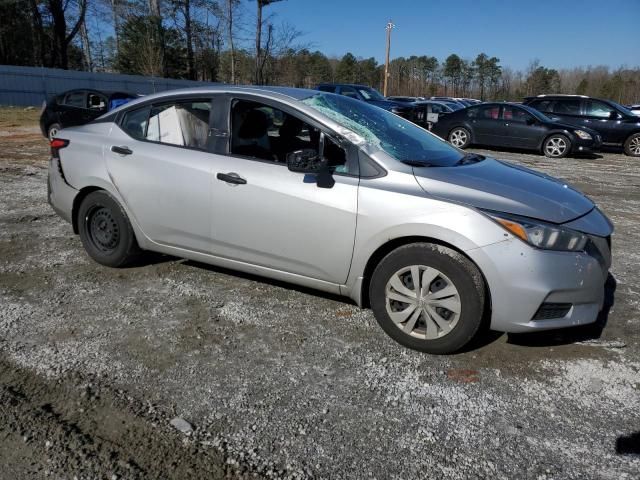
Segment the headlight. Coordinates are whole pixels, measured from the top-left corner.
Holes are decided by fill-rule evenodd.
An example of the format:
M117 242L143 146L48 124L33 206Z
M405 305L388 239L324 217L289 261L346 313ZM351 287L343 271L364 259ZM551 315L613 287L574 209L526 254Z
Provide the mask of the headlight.
M582 139L587 140L591 140L592 138L592 136L588 133L582 130L575 130L574 133L579 137Z
M508 231L522 240L537 248L550 250L563 251L580 251L584 250L588 240L587 236L579 232L559 226L507 214L498 214L491 212L486 212L488 215Z

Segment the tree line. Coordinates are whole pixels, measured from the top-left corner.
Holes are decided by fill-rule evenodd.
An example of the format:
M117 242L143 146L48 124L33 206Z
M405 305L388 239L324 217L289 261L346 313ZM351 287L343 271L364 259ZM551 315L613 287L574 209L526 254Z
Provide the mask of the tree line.
M270 84L312 88L320 82L362 83L381 89L384 77L384 67L373 58L362 58L348 52L340 58L330 57L303 41L305 35L294 26L280 20L272 13L270 5L287 0L0 0L0 64L39 66L90 71L147 75L238 84ZM640 67L612 69L606 66L553 69L545 67L534 59L524 71L501 65L499 58L482 53L468 60L453 53L444 59L426 55L394 58L389 67L389 93L393 95L428 96L436 95L501 100L520 100L525 96L547 93L567 93L609 98L622 103L640 102Z

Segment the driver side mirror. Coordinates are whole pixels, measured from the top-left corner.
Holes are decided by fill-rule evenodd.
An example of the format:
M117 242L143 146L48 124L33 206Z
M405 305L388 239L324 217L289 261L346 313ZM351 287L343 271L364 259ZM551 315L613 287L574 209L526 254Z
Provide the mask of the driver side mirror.
M302 149L287 154L286 159L288 169L293 172L302 173L314 174L318 173L322 170L326 163L315 149Z
M611 111L609 115L609 119L614 120L616 120L620 118L621 116L615 111Z
M528 117L525 123L530 126L534 125L538 122L537 121L536 119L532 117Z

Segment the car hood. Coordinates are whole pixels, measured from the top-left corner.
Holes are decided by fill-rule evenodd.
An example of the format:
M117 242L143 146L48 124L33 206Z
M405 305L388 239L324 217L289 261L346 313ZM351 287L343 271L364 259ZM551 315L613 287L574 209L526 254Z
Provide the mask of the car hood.
M451 167L414 167L414 174L420 186L430 195L484 209L524 216L558 224L568 222L584 215L594 208L594 203L581 193L568 185L550 176L526 168L489 158L482 161L467 165Z
M552 122L554 127L572 131L579 130L585 131L593 136L599 133L593 129L583 125L579 125L568 123L556 117L551 117Z

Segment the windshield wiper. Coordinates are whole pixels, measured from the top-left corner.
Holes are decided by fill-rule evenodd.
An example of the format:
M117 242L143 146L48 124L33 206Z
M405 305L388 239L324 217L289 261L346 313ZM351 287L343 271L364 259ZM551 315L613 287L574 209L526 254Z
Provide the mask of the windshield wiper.
M472 153L467 153L454 165L466 165L470 164L477 163L484 160L486 158L483 156L478 154Z
M436 165L427 162L414 160L403 160L402 162L407 165L414 167L432 167Z

